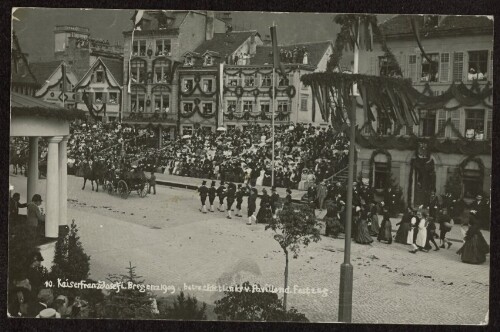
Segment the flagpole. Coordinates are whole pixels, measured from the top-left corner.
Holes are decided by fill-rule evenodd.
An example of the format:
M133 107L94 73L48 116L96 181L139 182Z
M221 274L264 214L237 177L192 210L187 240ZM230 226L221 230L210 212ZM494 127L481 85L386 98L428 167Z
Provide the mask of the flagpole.
M62 65L62 98L63 108L65 108L65 93L66 79L66 75L65 64L63 60Z
M272 87L272 117L271 121L272 127L272 181L271 183L273 187L274 185L274 181L275 161L275 130L274 125L275 105L275 69L273 65L272 76L272 82L273 80Z

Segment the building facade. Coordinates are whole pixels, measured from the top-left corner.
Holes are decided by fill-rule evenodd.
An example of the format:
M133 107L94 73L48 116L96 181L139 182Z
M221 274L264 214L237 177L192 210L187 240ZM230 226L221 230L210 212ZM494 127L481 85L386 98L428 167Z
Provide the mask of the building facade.
M154 126L161 132L160 137L166 136L173 139L179 125L178 116L179 77L176 68L184 63L184 56L188 51L192 51L206 40L212 39L215 32L225 32L225 23L214 17L213 12L181 11L146 11L138 29L134 31L132 41L132 31L124 31L124 57L123 74L125 84L129 84L123 97L123 121L142 126Z
M76 76L67 66L63 61L52 61L46 62L33 63L31 67L34 74L42 84L40 88L36 91L35 96L47 102L66 108L75 108L76 104L74 88L78 81Z
M384 56L380 42L376 43L373 52L361 52L359 72L371 75L402 76L412 81L417 105L418 125L399 127L394 121L379 114L373 123L358 115L358 125L361 129L362 135L358 141L357 169L381 193L391 182L391 176L402 189L405 200L410 205L427 204L430 193L444 194L452 176L461 180L461 195L466 201L480 194L490 195L492 124L493 22L485 17L461 16L423 16L418 18L422 27L422 43L426 56L421 54L406 17L399 15L380 25L389 46L399 63L401 71Z

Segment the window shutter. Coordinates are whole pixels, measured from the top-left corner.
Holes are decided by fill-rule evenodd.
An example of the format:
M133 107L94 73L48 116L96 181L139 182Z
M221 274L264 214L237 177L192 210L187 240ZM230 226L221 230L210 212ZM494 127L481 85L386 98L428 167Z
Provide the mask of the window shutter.
M454 111L450 111L451 114L450 119L451 117L451 122L457 131L461 132L461 116L462 110L456 110ZM453 132L451 128L450 129L450 137L455 138L459 137Z
M444 110L438 110L437 115L437 124L436 133L439 133L441 130L441 132L439 135L439 137L445 137L445 133L446 129L441 129L443 128L446 121L446 111Z
M462 70L462 81L465 82L467 81L468 77L467 78L469 69L468 60L468 52L463 52L463 62L462 67L466 70Z
M440 78L440 82L448 82L449 80L449 73L450 65L449 67L450 59L450 54L448 53L441 53L440 56L440 70L439 74Z
M407 75L407 66L406 55L400 55L399 63L402 73L401 73L403 77L406 77Z
M453 81L465 81L464 72L464 53L462 52L454 52L453 55L453 78L452 76Z
M421 63L422 59L421 55L418 54L416 57L416 77L415 81L419 81L421 77L421 68L422 70Z
M108 92L103 92L102 95L102 102L105 103L107 102L109 98L108 97Z
M75 102L77 103L81 103L82 101L82 92L75 92Z
M487 110L487 118L486 135L486 139L492 139L492 110L490 109L491 110Z
M417 81L417 56L415 55L409 55L408 58L408 77L411 78L412 81L415 82Z

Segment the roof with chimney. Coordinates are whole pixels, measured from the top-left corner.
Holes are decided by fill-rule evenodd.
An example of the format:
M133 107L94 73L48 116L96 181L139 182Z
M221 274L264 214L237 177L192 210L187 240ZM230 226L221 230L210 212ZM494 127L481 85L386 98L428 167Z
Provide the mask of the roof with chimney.
M438 35L461 32L461 33L468 32L475 33L493 31L493 21L485 16L449 16L428 15L420 15L415 18L419 25L421 35L425 36ZM415 17L412 15L397 15L387 20L380 24L380 28L385 35L386 36L394 36L413 35L410 22L410 18ZM435 20L429 19L434 16Z
M57 61L39 62L30 64L31 69L38 82L42 85L46 82L61 64L63 61L59 60Z
M327 50L329 46L333 45L332 41L323 41L321 42L315 42L295 44L279 46L280 49L288 50L293 51L296 47L300 48L304 47L308 53L308 64L316 67L319 63L323 57ZM255 56L251 60L252 64L258 65L261 64L271 64L273 60L272 57L272 45L264 45L262 46L257 46Z
M215 33L212 39L204 42L193 51L200 56L208 52L216 53L220 58L224 59L226 56L231 55L247 40L253 36L259 35L257 31L234 31L227 33Z

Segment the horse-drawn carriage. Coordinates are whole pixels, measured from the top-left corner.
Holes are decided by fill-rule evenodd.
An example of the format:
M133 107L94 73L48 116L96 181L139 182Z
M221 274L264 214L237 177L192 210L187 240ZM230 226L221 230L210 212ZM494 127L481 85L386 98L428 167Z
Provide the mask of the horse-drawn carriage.
M109 173L104 183L105 189L110 194L118 193L123 199L127 199L130 193L135 190L140 197L143 198L148 194L149 188L149 183L145 174L142 170L137 169L131 172L118 172L114 170L109 171Z

